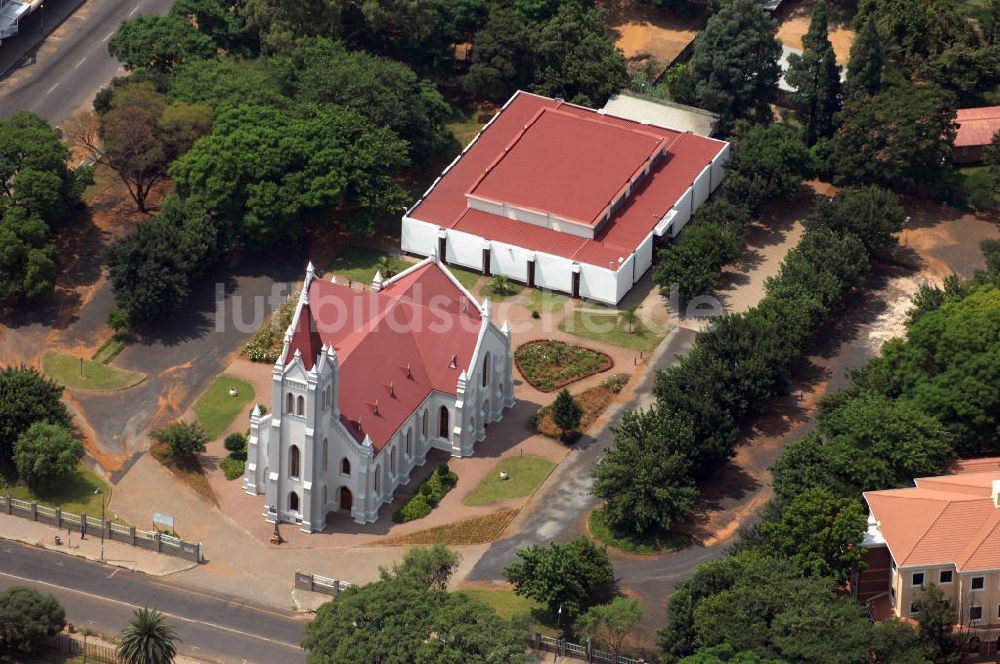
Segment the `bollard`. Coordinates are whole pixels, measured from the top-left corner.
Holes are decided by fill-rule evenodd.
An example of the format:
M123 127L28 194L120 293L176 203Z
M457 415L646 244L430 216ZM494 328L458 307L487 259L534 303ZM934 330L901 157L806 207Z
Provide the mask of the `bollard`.
M132 546L136 546L136 530L134 526L130 526L129 531L130 543Z
M31 504L31 517L33 521L37 521L37 504L33 502Z
M162 551L161 536L160 532L158 530L155 534L156 549L158 553Z
M54 511L55 511L55 527L60 530L62 525L61 512L61 507L56 507Z
M84 513L80 515L81 539L85 539L87 532L87 515Z
M9 495L5 497L6 503L6 508L7 514L12 514L13 510L13 508L12 497Z

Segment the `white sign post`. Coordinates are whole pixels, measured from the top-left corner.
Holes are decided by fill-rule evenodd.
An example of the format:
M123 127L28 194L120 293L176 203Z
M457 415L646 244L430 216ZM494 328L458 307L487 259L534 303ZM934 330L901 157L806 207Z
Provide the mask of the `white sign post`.
M174 516L162 514L158 512L154 512L153 519L154 526L162 526L174 532Z

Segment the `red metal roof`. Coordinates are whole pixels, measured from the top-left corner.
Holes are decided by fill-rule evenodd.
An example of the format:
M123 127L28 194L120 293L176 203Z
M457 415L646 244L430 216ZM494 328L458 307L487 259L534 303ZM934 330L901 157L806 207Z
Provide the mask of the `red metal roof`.
M701 172L725 146L725 142L628 120L520 91L410 213L412 218L511 244L603 267L633 252ZM482 187L511 203L535 207L548 206L551 213L575 216L594 206L593 199L605 199L612 184L622 187L634 174L637 149L653 140L666 147L667 157L656 161L649 174L592 240L468 208L466 194L473 190L480 194ZM628 159L618 157L620 144L627 145ZM588 200L577 208L576 199ZM590 120L583 124L573 119Z
M287 361L299 350L307 370L312 368L321 345L334 346L340 363L339 400L342 417L358 441L369 435L376 452L380 452L400 427L433 390L455 395L458 377L470 364L482 322L478 304L466 294L438 264L430 262L389 282L379 293L358 291L343 285L314 280L293 334Z
M955 147L985 146L991 143L993 137L1000 129L1000 106L958 109L956 119L958 126L955 142Z

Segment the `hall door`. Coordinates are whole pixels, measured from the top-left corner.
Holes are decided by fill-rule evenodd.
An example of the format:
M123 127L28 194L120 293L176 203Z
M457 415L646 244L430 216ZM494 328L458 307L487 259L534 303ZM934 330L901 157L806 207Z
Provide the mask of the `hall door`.
M340 510L351 511L353 502L353 497L351 491L346 487L341 487L340 492Z

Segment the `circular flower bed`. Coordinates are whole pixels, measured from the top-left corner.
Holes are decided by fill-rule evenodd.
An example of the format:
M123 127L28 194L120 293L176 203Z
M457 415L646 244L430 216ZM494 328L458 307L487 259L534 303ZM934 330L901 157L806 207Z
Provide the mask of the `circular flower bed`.
M551 339L531 341L520 346L515 352L515 361L520 372L533 387L544 392L552 391L596 373L607 371L613 367L613 360L603 352Z

